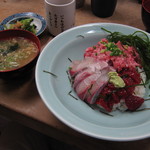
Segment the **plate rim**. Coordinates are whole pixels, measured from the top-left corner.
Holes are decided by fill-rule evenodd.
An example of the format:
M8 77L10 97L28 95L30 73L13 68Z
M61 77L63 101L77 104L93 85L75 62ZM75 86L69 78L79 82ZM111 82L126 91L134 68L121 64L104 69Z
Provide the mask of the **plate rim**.
M0 24L0 30L4 30L4 29L3 25L7 23L12 20L15 20L15 18L28 17L32 17L36 18L40 20L42 25L41 29L36 33L36 36L38 36L45 30L47 25L46 21L44 17L36 13L32 12L24 12L20 13L17 13L9 16L2 20Z
M42 58L42 54L43 56L45 52L44 49L48 49L46 48L54 41L60 38L64 35L77 29L83 27L87 27L100 25L104 25L109 24L122 26L131 28L132 29L140 30L143 31L143 30L127 25L116 23L107 23L103 22L105 23L91 23L78 26L72 28L66 31L65 31L57 36L49 42L47 44L44 48L41 54L41 55L38 60L37 62L35 74L36 83L38 91L43 101L53 114L60 120L67 125L72 128L79 132L89 136L94 137L100 139L108 140L113 141L130 141L142 139L146 138L150 136L150 132L148 135L148 133L140 136L132 137L124 137L126 138L120 137L115 137L115 138L111 136L102 136L104 135L99 136L92 134L91 136L91 132L84 131L77 127L76 127L69 122L65 120L66 119L60 117L57 111L53 110L52 107L49 108L49 104L44 100L45 98L45 96L41 93L40 88L39 81L38 83L39 78L38 69L40 61L40 58ZM66 107L65 109L67 109Z

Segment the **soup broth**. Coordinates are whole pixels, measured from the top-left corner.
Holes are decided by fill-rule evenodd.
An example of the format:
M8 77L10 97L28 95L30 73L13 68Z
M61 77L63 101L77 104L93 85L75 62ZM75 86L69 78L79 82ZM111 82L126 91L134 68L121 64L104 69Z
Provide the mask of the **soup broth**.
M19 68L25 65L29 62L33 60L34 59L38 52L38 46L37 48L36 44L29 40L22 37L14 37L10 39L1 40L0 43L0 71L10 70Z

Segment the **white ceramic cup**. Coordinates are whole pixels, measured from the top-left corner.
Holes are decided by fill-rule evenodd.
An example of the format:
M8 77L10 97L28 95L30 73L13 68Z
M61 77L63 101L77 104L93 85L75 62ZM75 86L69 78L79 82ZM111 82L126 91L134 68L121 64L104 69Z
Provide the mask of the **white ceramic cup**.
M75 22L75 15L76 5L75 0L45 0L46 17L46 18L48 29L51 34L55 36L64 31L74 26Z

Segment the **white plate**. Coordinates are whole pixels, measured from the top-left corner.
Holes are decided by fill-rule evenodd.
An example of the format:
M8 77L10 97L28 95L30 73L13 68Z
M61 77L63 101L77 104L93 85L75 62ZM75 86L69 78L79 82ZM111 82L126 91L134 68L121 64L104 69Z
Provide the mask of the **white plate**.
M37 63L36 70L36 82L39 93L42 99L50 111L59 119L67 125L76 130L82 133L96 138L108 140L119 141L127 141L140 139L145 138L150 136L150 111L132 112L126 112L122 113L118 111L115 112L113 117L103 114L98 111L91 109L90 107L80 100L76 100L67 94L71 90L71 86L67 76L66 71L70 64L69 58L72 60L82 59L84 51L87 47L95 45L100 39L105 37L108 35L100 28L103 27L111 31L118 31L127 34L133 33L135 31L139 30L139 29L128 26L118 24L108 23L97 23L95 24L89 24L81 26L76 27L64 32L56 37L46 45L39 58ZM49 71L57 75L57 78L47 73L43 72L43 70ZM150 103L145 101L145 106L150 108ZM149 96L149 91L147 88L147 96Z
M45 29L46 27L46 23L45 19L41 16L35 13L31 12L25 12L23 13L18 13L10 16L6 18L1 22L0 26L0 30L4 30L4 25L9 26L9 24L11 24L18 20L28 18L32 18L33 20L33 22L32 23L36 25L36 29L37 33L36 34L37 36L41 34Z

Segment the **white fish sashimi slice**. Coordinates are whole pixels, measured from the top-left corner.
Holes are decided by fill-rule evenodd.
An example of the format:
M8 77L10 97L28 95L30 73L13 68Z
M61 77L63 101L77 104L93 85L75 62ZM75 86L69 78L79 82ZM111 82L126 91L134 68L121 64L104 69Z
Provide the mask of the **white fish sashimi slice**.
M80 99L84 100L85 95L88 90L89 88L90 90L91 85L99 78L100 74L93 74L89 76L80 82L75 89L76 92Z
M77 88L75 87L86 78L94 73L93 72L91 69L86 69L78 73L75 77L73 85L73 88Z
M84 77L85 78L93 74L93 73L97 73L101 74L101 70L108 67L108 64L105 62L104 61L100 62L95 61L95 62L91 64L84 69L80 71L75 75L74 80L73 88L75 88L83 79L84 81Z
M108 68L103 68L105 69L101 70L101 74L99 78L95 81L91 88L89 92L87 92L85 99L88 103L93 104L96 100L97 97L102 90L108 82L109 81L109 77L108 74L110 71L114 71L114 69L110 67L106 67Z
M92 58L85 58L87 59L73 61L71 65L70 64L70 68L69 72L71 76L74 76L75 75L79 72L83 70L89 66L90 64L94 62L94 59Z
M96 59L89 57L84 58L86 59L73 61L71 65L70 64L70 68L69 72L72 77L76 75L83 70L85 70L87 68L91 69L94 73L95 72L99 71L108 66L108 63L104 61L97 61Z

